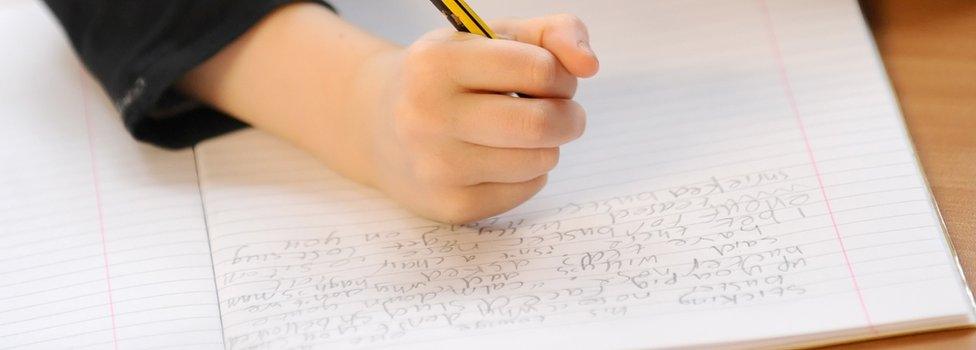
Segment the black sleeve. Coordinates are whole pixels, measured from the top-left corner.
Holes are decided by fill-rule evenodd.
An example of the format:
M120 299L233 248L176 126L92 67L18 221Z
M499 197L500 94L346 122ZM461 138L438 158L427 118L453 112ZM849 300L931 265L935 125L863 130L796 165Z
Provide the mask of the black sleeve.
M204 139L243 127L243 123L182 95L171 86L186 73L214 55L276 8L297 0L176 0L154 1L130 0L44 0L66 30L75 49L90 72L98 79L121 113L125 126L136 139L169 148L178 148L190 146ZM326 6L325 1L315 0Z

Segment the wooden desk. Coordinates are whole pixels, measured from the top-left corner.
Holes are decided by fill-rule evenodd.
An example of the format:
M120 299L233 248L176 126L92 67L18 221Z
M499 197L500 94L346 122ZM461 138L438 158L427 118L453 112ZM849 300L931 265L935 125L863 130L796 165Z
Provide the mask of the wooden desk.
M976 2L969 0L913 1L864 0L863 5L899 99L923 166L972 290L976 290ZM930 349L935 348L976 349L976 329L967 329L893 338L834 347L829 349Z

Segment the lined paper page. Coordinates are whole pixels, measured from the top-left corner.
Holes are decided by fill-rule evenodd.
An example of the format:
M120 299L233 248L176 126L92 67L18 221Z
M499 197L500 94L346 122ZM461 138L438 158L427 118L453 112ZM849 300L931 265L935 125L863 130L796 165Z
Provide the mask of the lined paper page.
M35 349L215 349L221 347L221 332L208 245L195 172L193 152L169 152L138 144L127 135L111 103L82 69L53 19L38 1L8 1L0 5L0 111L0 209L0 349L26 348Z
M280 141L251 130L207 143L200 150L203 187L227 348L377 348L393 345L409 348L634 348L715 345L752 348L806 345L973 324L972 305L860 12L854 1L625 1L620 2L554 1L472 1L486 18L568 11L579 14L590 24L595 48L601 53L603 73L583 86L580 100L590 113L586 137L564 149L562 162L540 195L507 214L466 226L440 225L411 216L375 191L352 184Z

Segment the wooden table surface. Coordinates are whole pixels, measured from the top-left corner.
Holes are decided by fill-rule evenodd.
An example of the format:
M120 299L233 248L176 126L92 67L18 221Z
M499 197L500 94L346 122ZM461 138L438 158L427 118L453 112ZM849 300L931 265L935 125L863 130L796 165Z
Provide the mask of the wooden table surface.
M907 0L864 0L862 4L895 89L925 172L972 290L976 288L976 1L968 0L917 1ZM976 349L976 329L965 329L891 338L833 347L829 349Z

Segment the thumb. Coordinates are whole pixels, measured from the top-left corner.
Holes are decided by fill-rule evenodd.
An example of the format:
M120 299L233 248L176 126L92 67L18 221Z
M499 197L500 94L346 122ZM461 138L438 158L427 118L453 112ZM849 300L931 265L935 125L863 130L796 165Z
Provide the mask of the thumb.
M590 46L588 30L583 22L577 16L566 14L555 15L521 20L507 20L493 21L491 25L500 36L513 40L542 47L553 53L566 68L569 72L578 77L590 77L596 74L599 69L599 61Z

